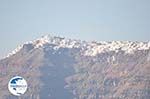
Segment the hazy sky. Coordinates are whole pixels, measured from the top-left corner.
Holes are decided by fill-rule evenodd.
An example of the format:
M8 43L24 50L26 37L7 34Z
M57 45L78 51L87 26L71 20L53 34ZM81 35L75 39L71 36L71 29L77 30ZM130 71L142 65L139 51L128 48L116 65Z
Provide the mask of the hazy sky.
M32 40L39 37L43 35L50 34L71 38L87 40L105 40L109 41L114 40L123 40L142 41L146 41L150 40L150 0L0 0L0 57L4 56L4 55L13 49L18 45L26 41Z

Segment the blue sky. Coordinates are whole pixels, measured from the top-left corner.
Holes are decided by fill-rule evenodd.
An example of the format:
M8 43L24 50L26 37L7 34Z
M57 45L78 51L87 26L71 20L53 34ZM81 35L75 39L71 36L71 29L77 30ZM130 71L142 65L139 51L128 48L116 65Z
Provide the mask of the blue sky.
M64 37L77 39L88 40L95 40L100 41L104 40L108 41L117 40L145 41L150 40L150 0L0 0L0 57L5 55L16 47L16 46L21 44L26 41L32 40L39 37L47 34L51 34Z

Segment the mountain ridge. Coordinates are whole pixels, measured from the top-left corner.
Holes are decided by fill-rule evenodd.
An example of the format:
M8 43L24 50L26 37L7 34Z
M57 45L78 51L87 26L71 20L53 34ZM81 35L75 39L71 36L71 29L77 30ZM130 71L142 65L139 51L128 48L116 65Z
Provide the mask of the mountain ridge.
M149 99L150 95L150 53L149 42L141 42L121 41L117 41L107 42L103 41L99 42L91 42L61 38L61 37L44 36L44 37L31 41L27 42L23 44L11 54L6 58L0 61L0 85L1 83L0 92L0 98L5 99L17 99L7 90L7 84L11 78L17 75L24 77L29 85L27 93L21 96L22 99Z
M19 46L14 50L11 52L7 54L8 55L4 57L1 59L7 58L15 54L26 44L31 44L35 47L33 48L40 48L47 44L52 44L56 46L55 49L57 49L61 47L62 48L80 48L84 50L82 53L85 53L82 55L89 56L94 56L100 53L103 53L109 51L114 51L118 52L120 50L125 51L127 53L132 53L136 50L146 50L150 49L150 41L146 42L129 41L91 41L91 42L79 40L74 39L70 39L62 37L47 35L46 36L42 36L41 38L36 39L32 41L25 42L25 43Z

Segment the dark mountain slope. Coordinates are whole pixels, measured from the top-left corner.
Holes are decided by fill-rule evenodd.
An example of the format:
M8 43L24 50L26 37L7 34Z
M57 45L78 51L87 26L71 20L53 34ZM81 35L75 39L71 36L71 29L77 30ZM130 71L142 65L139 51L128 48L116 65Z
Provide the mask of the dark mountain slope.
M0 99L15 99L19 97L11 95L7 87L9 80L14 76L21 76L25 78L28 84L28 89L26 93L19 98L24 99L149 99L150 95L150 42L130 42L126 41L124 42L120 41L108 42L88 42L76 40L72 40L63 38L46 36L40 39L29 42L24 44L11 53L5 58L0 61Z

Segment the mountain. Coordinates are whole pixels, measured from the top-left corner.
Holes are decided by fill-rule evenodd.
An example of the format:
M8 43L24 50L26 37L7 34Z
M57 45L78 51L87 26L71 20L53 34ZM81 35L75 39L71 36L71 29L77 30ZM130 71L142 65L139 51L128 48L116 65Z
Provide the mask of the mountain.
M90 42L78 40L75 40L47 35L39 39L27 42L23 44L10 53L4 58L0 62L0 99L16 99L17 97L12 95L8 90L7 86L10 79L15 76L21 76L25 78L28 84L28 88L26 93L19 98L24 99L149 99L150 95L150 42L142 42L120 41L116 41L108 42L102 41L98 42L94 41Z

